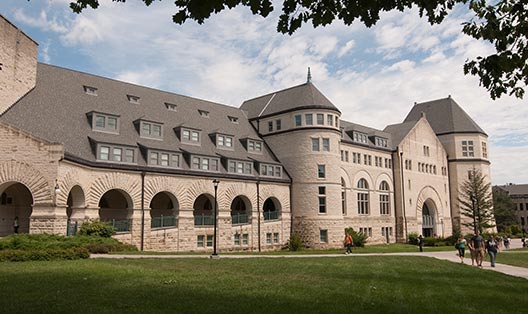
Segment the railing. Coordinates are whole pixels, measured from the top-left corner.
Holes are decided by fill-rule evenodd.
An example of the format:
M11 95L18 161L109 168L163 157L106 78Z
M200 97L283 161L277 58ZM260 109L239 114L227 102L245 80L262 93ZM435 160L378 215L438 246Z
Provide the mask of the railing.
M69 219L67 221L67 231L66 229L67 236L71 236L76 235L78 228L78 223L77 221L73 222Z
M165 216L161 215L160 217L152 217L151 220L151 228L157 228L172 227L176 227L177 225L177 220L175 216Z
M249 215L247 214L242 214L236 213L238 214L232 214L232 224L243 224L248 223L249 219Z
M277 211L266 211L262 214L264 214L264 220L274 220L278 219L279 215L279 212Z
M194 217L194 222L195 226L203 226L207 225L207 226L215 224L214 223L214 216L212 215L205 215L201 214L203 215L198 215Z
M114 228L116 232L126 232L130 231L131 222L130 219L126 219L122 220L110 219L112 220L106 220L105 222L109 224Z

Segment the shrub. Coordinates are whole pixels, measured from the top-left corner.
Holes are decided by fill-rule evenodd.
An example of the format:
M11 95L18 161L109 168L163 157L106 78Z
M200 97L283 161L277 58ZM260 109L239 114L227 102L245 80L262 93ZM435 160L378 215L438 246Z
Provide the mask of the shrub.
M89 251L85 248L75 247L77 248L61 249L36 249L28 250L12 249L0 250L0 261L42 261L63 260L67 260L84 259L89 258Z
M361 232L357 232L352 228L349 228L345 229L345 232L351 235L353 242L354 247L364 247L368 237L367 235Z
M412 232L414 233L409 233L408 235L408 239L407 239L409 244L418 245L418 235L419 237L418 233L416 233Z
M298 251L302 249L303 247L303 245L301 239L299 235L295 233L295 234L292 235L288 242L288 249L291 251Z
M513 236L517 236L523 232L519 226L519 225L515 224L515 225L508 226L505 230L505 233L510 234Z
M110 238L114 233L115 235L115 228L110 225L106 223L102 222L98 220L93 220L88 222L84 222L81 226L79 231L79 235L97 236L102 237Z
M92 244L86 245L85 247L90 253L99 254L106 254L110 252L134 251L137 251L137 247L133 245L124 244L120 243L94 243Z

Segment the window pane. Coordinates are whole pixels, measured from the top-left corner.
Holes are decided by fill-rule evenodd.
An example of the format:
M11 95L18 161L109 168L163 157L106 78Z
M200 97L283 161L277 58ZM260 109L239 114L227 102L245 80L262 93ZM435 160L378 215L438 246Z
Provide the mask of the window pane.
M191 140L194 142L199 142L199 132L196 131L192 131L191 136Z
M311 114L305 114L305 121L306 125L313 125L313 115Z
M202 170L209 170L209 159L207 158L202 158Z
M118 162L122 161L122 149L120 148L113 148L112 154L113 158L113 161L118 161Z
M199 169L200 167L200 158L196 157L193 157L192 166L193 169Z
M210 170L213 171L218 171L218 160L216 159L211 159L211 163Z
M152 135L159 137L161 137L161 126L159 125L153 125L152 128Z
M188 130L183 130L182 134L183 134L182 136L183 140L189 141L190 139L190 131Z
M103 116L96 115L95 120L95 127L98 128L104 128L105 126L105 117Z
M259 152L262 150L262 144L260 142L256 142L255 145L255 150Z
M225 146L228 147L232 147L232 138L230 137L226 137L225 140L226 140L225 142Z
M333 126L333 115L328 115L327 118L327 125L332 126Z
M295 126L301 126L302 124L302 116L300 115L296 115L295 118Z
M228 169L229 167L228 171L234 173L236 170L236 162L232 161L229 161L229 165Z
M318 178L325 178L325 165L318 165Z
M179 155L175 154L174 154L172 155L171 156L171 166L174 167L179 167Z
M129 163L133 163L134 161L134 150L130 149L126 149L125 152L125 161Z
M317 151L321 150L319 148L319 140L318 138L316 139L312 139L312 151Z
M156 152L151 152L150 157L150 164L154 165L158 165L158 153Z
M249 174L251 174L251 167L252 167L251 163L245 163L245 169L244 173Z
M255 149L255 142L253 141L248 141L248 151L254 151Z
M238 173L242 174L244 170L244 164L240 162L238 163L237 164L237 173Z
M151 125L152 124L148 123L143 122L142 127L143 135L151 135Z
M330 146L329 148L330 144L329 139L325 138L323 138L323 151L328 151L330 150Z
M100 147L100 152L99 156L100 160L109 160L109 147L103 146Z
M161 153L160 158L160 164L163 166L168 166L169 164L169 154L163 153Z
M218 137L218 146L224 146L224 136L220 135Z
M324 115L322 114L317 114L317 124L319 125L323 125L324 123Z
M106 126L110 129L115 130L117 129L117 119L113 117L108 117L107 120L108 125Z

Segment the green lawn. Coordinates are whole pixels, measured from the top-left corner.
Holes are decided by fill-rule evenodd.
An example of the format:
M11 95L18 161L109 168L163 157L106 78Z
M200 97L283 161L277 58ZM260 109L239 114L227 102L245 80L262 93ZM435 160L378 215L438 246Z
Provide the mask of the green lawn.
M419 250L416 245L402 244L394 244L386 245L372 245L364 247L353 247L353 254L376 253L412 252L418 252ZM344 248L339 250L315 250L307 249L293 252L288 250L268 251L261 252L251 251L229 252L219 252L220 255L228 255L232 254L237 255L294 255L327 254L343 254L345 250ZM177 252L179 253L171 252L140 252L136 251L130 252L116 252L110 254L124 254L147 255L210 255L212 252L212 248L206 252ZM439 247L423 247L424 251L456 251L452 246L441 246Z
M496 257L496 263L506 264L509 265L523 267L528 268L528 249L520 249L518 250L511 250L507 251L499 252ZM486 260L490 261L489 260L489 255L486 254Z
M507 276L499 273L426 257L409 257L387 256L382 257L344 256L343 257L255 259L195 259L79 260L73 261L0 263L0 308L3 313L199 313L207 312L222 313L334 313L356 312L389 313L513 313L525 311L528 307L528 299L525 294L528 289L528 280ZM477 294L479 300L493 300L493 302L471 302Z

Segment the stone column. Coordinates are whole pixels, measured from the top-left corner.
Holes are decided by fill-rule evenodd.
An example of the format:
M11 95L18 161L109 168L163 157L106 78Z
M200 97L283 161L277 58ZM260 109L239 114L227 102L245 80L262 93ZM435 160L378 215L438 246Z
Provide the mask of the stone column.
M178 221L177 221L179 233L177 249L179 251L190 251L196 249L196 235L194 229L194 214L193 216L194 208L180 208L178 212Z
M65 207L58 207L52 204L34 204L32 208L32 212L30 218L30 228L29 233L34 234L44 233L53 234L57 234L66 235L67 218L66 209Z

